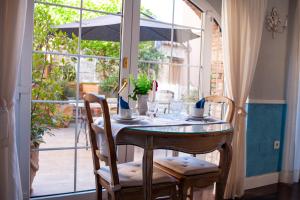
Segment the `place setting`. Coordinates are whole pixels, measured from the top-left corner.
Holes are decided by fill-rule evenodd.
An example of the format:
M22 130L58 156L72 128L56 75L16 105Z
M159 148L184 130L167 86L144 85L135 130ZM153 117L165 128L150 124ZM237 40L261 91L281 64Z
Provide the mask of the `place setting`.
M119 104L120 108L119 110L119 114L116 114L112 116L112 118L115 122L123 124L135 124L141 122L145 118L141 116L134 113L133 112L133 108L132 110L129 106L129 103L124 100L122 96L119 99Z
M195 122L208 123L212 123L220 121L211 117L212 116L205 115L205 105L206 101L204 97L197 102L196 103L194 107L192 107L192 109L191 113L186 119L186 121Z

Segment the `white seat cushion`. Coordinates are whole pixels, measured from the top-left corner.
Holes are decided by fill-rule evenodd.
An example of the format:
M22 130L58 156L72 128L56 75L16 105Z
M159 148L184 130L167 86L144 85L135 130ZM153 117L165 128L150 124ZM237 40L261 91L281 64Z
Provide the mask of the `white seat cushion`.
M142 169L142 162L140 161L138 162L132 162L119 164L117 165L119 177L120 185L123 187L142 186L143 184ZM153 167L153 184L162 183L175 182L176 180L161 170L155 167ZM110 183L111 182L111 178L110 171L108 166L104 166L106 167L101 167L97 172L100 176L108 182Z
M212 172L216 172L219 170L218 166L212 163L189 156L184 156L186 157L173 157L159 158L155 160L155 164L156 163L162 166L170 169L180 174L187 175L191 175L202 174Z

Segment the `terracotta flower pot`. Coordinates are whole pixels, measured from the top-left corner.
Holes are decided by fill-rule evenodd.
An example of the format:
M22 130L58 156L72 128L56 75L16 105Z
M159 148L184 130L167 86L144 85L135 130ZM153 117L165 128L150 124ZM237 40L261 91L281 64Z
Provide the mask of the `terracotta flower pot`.
M146 95L138 95L137 100L137 105L138 113L141 115L146 115L146 113L148 109L147 104L148 98L148 94Z
M34 179L38 170L39 170L39 151L35 151L32 149L36 149L39 148L39 145L35 146L33 144L31 145L30 162L30 192L31 194L33 190L32 185Z

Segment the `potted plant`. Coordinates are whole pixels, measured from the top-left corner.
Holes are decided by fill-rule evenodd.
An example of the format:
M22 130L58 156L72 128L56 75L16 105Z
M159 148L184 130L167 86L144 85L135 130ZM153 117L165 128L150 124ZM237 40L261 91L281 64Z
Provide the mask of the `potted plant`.
M30 160L30 190L32 193L32 184L37 172L39 169L39 152L37 149L39 148L40 144L45 142L43 138L45 134L51 134L50 129L49 127L53 125L53 121L51 115L47 114L49 112L45 113L45 111L50 111L56 110L55 109L54 105L49 104L43 105L39 103L37 103L32 106L31 115L31 144L30 149L31 147Z
M138 111L140 115L145 115L147 111L147 107L148 93L151 89L152 87L152 79L149 79L146 73L139 73L136 79L132 76L130 76L130 80L134 86L133 93L129 95L129 97L136 101L137 99L137 105Z

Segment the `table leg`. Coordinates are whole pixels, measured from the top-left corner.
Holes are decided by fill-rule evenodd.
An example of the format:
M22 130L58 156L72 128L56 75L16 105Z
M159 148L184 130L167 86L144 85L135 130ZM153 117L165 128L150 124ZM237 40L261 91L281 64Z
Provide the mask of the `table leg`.
M221 151L220 152L220 167L223 169L220 180L216 183L216 190L215 199L218 200L223 200L224 198L224 194L228 177L229 172L232 158L232 148L230 144L226 143L223 146Z
M145 150L144 148L143 163L143 177L144 195L144 199L147 200L152 200L152 185L153 167L153 138L151 137L147 137L146 141L147 143Z

